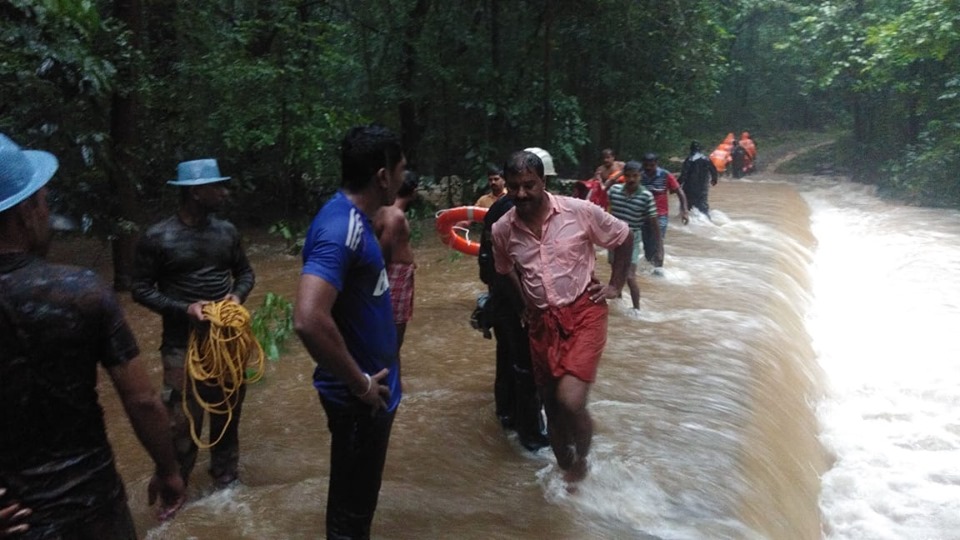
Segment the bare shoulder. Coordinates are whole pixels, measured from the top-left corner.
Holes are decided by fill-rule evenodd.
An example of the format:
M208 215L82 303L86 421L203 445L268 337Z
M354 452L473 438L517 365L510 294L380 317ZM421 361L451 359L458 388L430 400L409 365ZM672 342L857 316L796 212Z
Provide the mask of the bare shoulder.
M404 212L398 208L392 205L390 206L385 206L379 209L375 217L374 222L376 228L381 229L385 227L392 227L406 220Z

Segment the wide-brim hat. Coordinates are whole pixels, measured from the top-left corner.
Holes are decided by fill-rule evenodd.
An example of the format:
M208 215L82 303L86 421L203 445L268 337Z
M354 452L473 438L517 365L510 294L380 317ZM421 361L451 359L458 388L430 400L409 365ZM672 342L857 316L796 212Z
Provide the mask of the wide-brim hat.
M0 132L0 213L18 204L38 191L51 179L58 168L58 159L48 152L35 150L24 150L8 137Z
M222 176L221 175L216 159L202 159L187 161L179 163L177 167L177 179L168 181L168 185L181 186L193 186L225 181L231 178Z
M531 147L529 148L525 148L524 151L534 153L540 158L543 163L545 176L557 176L551 155L544 149L537 147Z

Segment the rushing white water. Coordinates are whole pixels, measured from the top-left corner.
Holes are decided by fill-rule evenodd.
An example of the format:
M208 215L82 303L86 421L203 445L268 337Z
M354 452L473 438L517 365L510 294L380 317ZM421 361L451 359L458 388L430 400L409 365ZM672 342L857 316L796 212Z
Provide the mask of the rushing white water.
M835 180L808 178L799 185L812 210L812 228L819 244L812 269L814 299L808 325L827 384L827 392L818 409L823 442L835 461L822 480L821 506L827 539L960 539L960 260L960 212L898 206L879 201L867 187Z

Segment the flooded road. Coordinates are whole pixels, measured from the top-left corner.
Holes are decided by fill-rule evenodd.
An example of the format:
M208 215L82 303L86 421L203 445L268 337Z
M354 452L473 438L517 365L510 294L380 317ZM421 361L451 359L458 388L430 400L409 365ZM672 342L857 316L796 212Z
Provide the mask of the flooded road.
M960 217L946 223L937 210L928 216L929 229L903 226L897 211L849 184L818 185L815 179L758 175L742 182L723 182L711 192L714 222L695 216L686 228L672 220L666 239L665 277L656 277L641 267L641 313L630 314L628 297L612 304L608 344L589 403L596 425L591 474L574 496L564 490L549 449L531 455L498 426L493 406L494 344L467 324L477 294L483 291L474 258L459 256L438 243L428 222L419 248L416 301L403 352L405 396L396 419L374 531L374 538L550 538L790 539L839 538L944 538L957 529L957 461L960 433L955 415L945 421L946 410L957 405L957 343L933 339L957 327L956 285L948 295L933 281L960 283ZM241 486L211 494L204 451L192 478L189 503L174 521L158 526L144 500L151 464L137 443L108 383L101 385L111 437L141 536L154 539L301 539L322 537L329 449L325 418L311 384L312 362L296 341L279 362L269 362L265 379L249 388L241 428ZM268 290L292 300L299 274L299 258L282 254L278 246L254 240L248 250L259 280L247 307L256 308ZM124 304L156 381L160 384L159 318L126 300ZM865 277L878 268L859 252L860 248L879 254L914 244L915 233L929 238L916 253L934 255L945 238L952 248L942 259L915 256L871 282ZM848 278L879 296L838 297L825 278ZM902 298L899 323L852 323L888 312L876 302ZM892 294L884 279L918 277L928 288ZM906 344L888 341L903 327L924 332ZM942 324L923 318L927 302L941 306ZM882 519L905 517L900 529L882 534ZM928 506L913 510L905 501L919 492ZM597 270L606 278L610 270L602 253ZM866 230L862 217L881 214ZM860 205L860 214L852 214L846 204ZM879 233L888 240L863 241ZM832 241L843 231L847 243Z

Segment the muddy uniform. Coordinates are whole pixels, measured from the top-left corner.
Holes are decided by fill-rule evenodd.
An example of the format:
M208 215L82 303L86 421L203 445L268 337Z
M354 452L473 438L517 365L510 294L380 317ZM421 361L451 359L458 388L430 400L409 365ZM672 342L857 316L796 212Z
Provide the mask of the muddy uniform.
M8 487L11 496L34 511L27 520L30 530L16 538L89 538L136 539L136 534L126 501L123 483L117 472L97 396L97 364L110 368L128 362L139 354L137 344L112 291L89 270L50 264L32 255L22 254L0 255L0 435L0 486Z
M190 326L187 309L190 304L199 301L218 301L231 293L244 300L253 288L255 277L241 244L240 233L227 221L211 218L201 227L188 227L175 215L147 229L137 246L132 293L134 300L162 316L163 330L161 349L164 371L164 399L171 417L174 441L182 476L187 481L196 461L197 447L190 434L190 427L181 404L184 381L184 362ZM245 389L245 384L238 393L239 399L233 410L233 418L220 442L211 449L210 475L223 485L236 477L239 454L238 428ZM188 392L187 401L191 414L198 423L197 432L202 429L203 412L192 394ZM206 401L216 403L223 400L221 388L199 385ZM221 432L227 417L223 415L211 415L210 432L214 437Z
M546 428L541 415L542 404L539 398L531 369L530 345L527 330L522 323L523 301L509 277L497 273L494 266L492 238L492 227L513 205L513 200L504 196L491 206L485 217L478 258L481 280L488 285L489 295L484 308L496 336L496 369L494 387L495 411L503 426L516 429L520 443L526 448L534 450L547 445Z
M682 189L687 197L689 206L698 208L703 215L709 215L708 192L711 183L716 183L718 176L717 169L707 156L698 151L686 158L682 165L679 181Z

